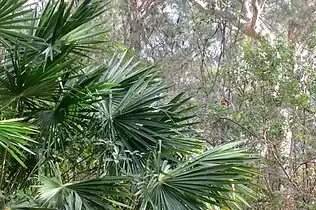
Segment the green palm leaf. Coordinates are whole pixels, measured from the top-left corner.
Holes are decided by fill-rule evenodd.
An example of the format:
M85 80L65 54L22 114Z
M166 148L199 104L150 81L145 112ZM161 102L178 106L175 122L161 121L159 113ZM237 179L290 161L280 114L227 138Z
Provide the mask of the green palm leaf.
M131 194L124 192L124 188L128 186L125 181L131 181L131 177L108 177L106 176L101 178L90 180L71 183L62 184L60 180L43 177L44 185L39 188L40 193L39 198L41 202L42 200L44 206L52 207L56 208L60 210L68 209L72 210L89 209L111 209L111 205L105 201L111 201L110 196L126 196Z
M30 25L31 22L38 18L31 17L32 9L24 7L28 0L0 0L0 42L6 47L10 48L18 45L25 46L29 48L35 49L30 42L36 40L41 40L33 36L22 33L27 29L32 29L36 27Z
M182 106L189 99L182 99L181 95L168 103L163 104L167 87L162 84L159 76L153 69L153 67L140 67L139 63L133 63L132 59L124 60L125 56L116 55L109 64L107 70L99 80L105 82L117 83L119 86L106 94L104 94L102 100L94 105L96 111L95 115L97 127L94 129L99 131L99 135L114 142L118 141L123 143L128 150L132 151L137 150L142 152L147 151L153 151L160 139L162 142L162 146L165 151L187 153L201 149L203 142L192 138L186 138L182 133L189 131L187 127L187 122L193 116L187 116Z
M16 50L9 51L10 59L9 57L2 67L0 65L0 100L2 109L8 106L17 106L18 102L22 104L25 109L27 106L31 108L40 105L35 101L43 100L47 100L52 97L54 93L58 90L59 86L58 78L62 78L64 75L74 70L70 67L72 60L61 63L56 62L48 63L44 62L44 61L31 64L27 56L23 56Z
M139 192L142 199L141 209L157 209L162 210L173 209L177 210L194 209L198 210L207 209L211 206L219 206L225 209L231 206L238 206L238 202L246 202L239 196L243 195L252 196L252 191L243 184L249 184L255 172L251 168L246 166L245 163L252 161L252 156L243 149L233 149L239 143L232 143L211 149L202 154L197 156L173 169L172 170L165 160L162 166L159 174L149 175L143 187L143 191Z
M53 58L60 54L64 54L73 53L77 55L87 56L83 53L91 52L90 51L95 48L90 45L98 44L103 41L95 39L97 36L106 32L105 30L98 30L98 24L93 24L87 27L86 23L90 22L95 18L107 10L107 6L108 2L98 1L84 0L76 10L72 12L74 0L69 4L62 0L61 0L56 3L49 3L41 15L38 23L34 32L35 36L46 41L46 46L40 45L38 46L46 58Z
M30 143L35 143L35 141L30 138L29 135L36 133L36 129L34 127L30 126L24 124L19 122L22 119L12 119L10 120L4 120L0 121L0 147L1 147L7 152L17 161L23 166L26 167L26 166L21 159L24 155L23 156L23 151L27 152L32 153L32 151L26 147L30 145Z

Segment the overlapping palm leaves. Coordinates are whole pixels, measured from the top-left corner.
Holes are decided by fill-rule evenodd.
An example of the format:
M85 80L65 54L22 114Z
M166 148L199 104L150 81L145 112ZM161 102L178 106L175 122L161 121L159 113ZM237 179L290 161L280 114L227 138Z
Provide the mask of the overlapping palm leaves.
M85 24L102 14L107 8L105 1L96 1L86 0L73 12L71 12L73 8L73 1L70 5L63 1L46 7L46 8L42 13L36 28L33 32L35 36L45 40L45 46L38 46L41 50L42 54L47 58L53 59L54 56L71 53L83 56L87 56L86 54L96 47L90 45L104 42L104 40L100 40L95 38L97 35L104 34L105 30L95 30L100 24L94 24L88 27Z
M25 151L29 153L33 153L28 146L30 146L30 143L34 143L36 142L29 137L28 136L37 132L35 128L31 126L20 123L21 119L11 119L9 120L4 120L0 121L0 143L1 151L4 151L11 155L11 156L23 166L26 167L21 158L22 157L24 156L22 151ZM1 159L5 160L6 156Z
M119 84L116 88L103 96L103 99L94 105L95 109L99 111L95 115L99 126L98 129L101 136L107 136L110 140L123 142L127 149L131 151L137 150L143 152L153 151L160 139L162 142L162 146L165 151L184 153L188 153L202 148L203 142L196 139L185 138L182 134L188 131L187 121L192 117L180 114L184 109L180 107L188 100L184 99L180 96L169 102L162 102L166 95L166 91L167 87L162 84L156 72L150 67L139 68L139 66L133 64L131 59L123 63L124 55L120 59L114 56L105 73L101 78L105 82L111 82Z
M210 149L204 153L195 157L184 163L174 168L165 161L160 165L156 165L160 168L155 171L148 171L144 178L144 186L141 190L140 196L143 197L140 209L172 209L179 210L192 209L197 210L204 209L208 209L213 205L218 206L224 209L230 209L233 207L241 207L237 204L244 202L242 195L250 197L253 195L253 191L243 184L250 183L251 178L255 172L244 163L250 162L249 153L244 150L233 148L239 144L238 142L229 144L219 147ZM232 202L234 206L231 206Z
M25 7L27 0L0 0L0 41L4 46L8 48L13 47L17 44L21 45L25 47L33 48L32 44L30 44L31 41L38 38L25 34L20 31L23 30L33 29L35 27L28 24L36 19L32 14L32 9Z
M7 182L1 190L5 193L27 189L42 180L44 185L40 187L34 206L62 209L113 209L117 208L152 209L207 209L210 205L231 206L231 202L243 201L237 192L250 192L243 184L248 183L253 173L243 164L253 158L242 150L234 150L234 144L224 147L212 149L203 153L204 141L196 139L193 131L194 119L186 113L193 108L186 103L190 100L181 94L168 101L167 91L168 87L164 86L159 75L154 68L137 62L123 54L116 53L110 62L84 65L78 61L94 50L97 44L104 42L98 35L105 34L105 30L98 30L99 24L90 23L107 9L106 4L101 1L86 0L74 11L72 3L68 4L61 0L54 4L49 3L40 16L22 7L26 1L10 0L0 0L0 8L8 8L0 11L0 41L6 49L5 56L0 65L0 111L3 119L22 117L24 121L38 126L39 134L35 134L35 129L18 122L4 121L0 122L0 141L2 158L6 163L6 156L13 158L10 164L2 164L2 175L6 170L10 176L11 187ZM52 175L50 162L60 162L62 172L57 179L45 177ZM115 171L107 161L111 158L112 148L124 158L114 160ZM127 191L135 193L136 203L122 197L131 195ZM152 154L159 150L159 156L152 158ZM70 153L76 155L70 162ZM131 182L130 175L138 177ZM38 193L34 187L32 197ZM73 176L65 176L70 170ZM79 145L80 151L78 153L75 145ZM147 164L154 162L154 167ZM193 153L195 157L188 159ZM1 175L2 179L9 177ZM61 163L60 159L67 163Z

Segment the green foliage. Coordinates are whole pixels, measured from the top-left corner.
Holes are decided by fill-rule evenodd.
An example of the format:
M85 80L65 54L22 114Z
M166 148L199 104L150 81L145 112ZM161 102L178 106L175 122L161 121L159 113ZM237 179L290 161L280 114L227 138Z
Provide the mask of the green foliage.
M4 120L0 121L0 138L1 152L4 152L4 158L3 156L4 161L7 157L6 156L8 152L16 161L18 161L22 166L26 167L26 166L21 159L21 157L24 158L23 151L33 154L35 154L26 146L30 146L32 144L37 143L29 137L27 137L31 135L36 133L36 129L34 127L18 122L19 121L24 120L22 119L11 119L9 120Z
M50 179L46 177L42 178L43 182L43 186L40 186L39 200L43 202L43 206L53 207L60 210L67 209L71 209L75 210L84 208L85 209L111 209L110 205L106 202L111 202L117 205L117 202L104 198L103 195L105 194L108 196L114 195L117 196L125 196L129 194L123 192L121 189L128 186L123 183L131 179L128 177L112 177L108 176L96 179L63 184L60 182L61 180L54 179Z
M17 44L34 49L34 47L30 44L31 40L40 40L21 32L21 30L31 29L35 28L27 24L37 19L38 18L34 18L29 14L33 11L30 9L23 9L23 5L28 1L26 0L1 0L0 3L0 41L4 46L8 48L13 47Z
M118 52L111 56L111 60L93 61L89 58L96 58L99 46L104 47L105 40L100 38L107 31L99 30L101 25L95 20L107 10L107 2L86 0L82 2L78 8L74 9L74 1L67 3L61 0L54 3L50 2L39 14L23 9L24 1L11 0L7 1L0 0L0 8L8 8L0 11L0 41L4 47L4 57L0 65L0 103L1 117L6 120L0 121L1 170L0 177L0 208L23 209L62 209L60 210L121 209L129 208L136 209L207 209L214 206L232 208L246 202L241 195L250 196L252 191L248 188L254 173L250 166L253 156L244 150L235 148L239 145L234 143L216 148L206 148L206 141L200 140L192 127L197 121L188 113L193 108L187 105L190 99L181 94L171 97L167 94L168 87L162 83L161 76L153 66L135 61L124 53ZM35 17L25 18L26 13ZM15 118L21 118L19 123Z
M251 168L247 168L244 164L250 162L249 154L243 150L233 148L239 143L232 143L216 148L212 148L200 155L196 156L184 163L179 165L173 169L165 160L162 164L159 173L145 175L144 192L140 193L143 198L140 209L175 209L179 210L190 209L207 209L213 205L229 209L231 205L240 208L242 208L237 204L244 201L241 194L252 197L253 191L243 185L249 183L254 173ZM241 193L234 194L238 191Z

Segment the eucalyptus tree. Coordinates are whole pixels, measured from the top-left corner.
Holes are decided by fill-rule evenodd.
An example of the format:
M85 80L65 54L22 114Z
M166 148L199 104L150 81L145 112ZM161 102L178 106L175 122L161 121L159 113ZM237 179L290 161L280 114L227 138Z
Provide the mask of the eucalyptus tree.
M147 63L141 63L122 52L113 53L111 60L97 60L100 46L107 47L108 41L98 19L107 11L107 3L103 1L84 0L74 9L74 1L66 2L62 0L48 3L42 11L27 4L26 0L0 0L0 39L3 49L0 70L0 152L1 161L0 178L0 209L7 209L132 209L208 209L216 206L226 208L240 208L247 203L243 196L252 197L253 191L249 188L254 172L250 164L255 156L243 149L238 149L239 142L231 143L220 147L210 148L204 140L200 140L192 128L196 123L193 116L187 114L192 108L187 103L190 99L181 94L170 99L160 73ZM112 45L108 45L108 51L113 52Z

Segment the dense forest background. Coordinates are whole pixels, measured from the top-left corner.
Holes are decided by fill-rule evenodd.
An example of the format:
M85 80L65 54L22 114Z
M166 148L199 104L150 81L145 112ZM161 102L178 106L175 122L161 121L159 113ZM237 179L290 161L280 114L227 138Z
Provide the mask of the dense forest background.
M53 1L39 0L25 1L18 6L20 0L0 1L0 15L1 69L5 72L14 72L15 77L10 73L0 73L0 108L1 113L0 134L1 152L0 207L4 209L14 208L10 205L19 201L23 204L59 209L214 209L316 209L316 102L316 65L315 61L316 39L316 2L312 0L169 0ZM23 120L13 121L15 127L27 122L27 129L14 131L17 148L1 138L9 138L7 124L18 118ZM21 143L20 134L31 136L37 142L36 146ZM28 76L29 83L19 81L9 82L23 74L29 68L33 69ZM26 83L30 86L26 95L18 92ZM110 197L103 197L100 189L110 189ZM85 189L99 189L92 195L86 193ZM35 84L33 77L40 77L40 85ZM41 68L46 69L44 76L39 76ZM210 192L202 186L214 186ZM251 152L235 149L237 145ZM14 34L20 29L25 36ZM166 187L155 191L160 184ZM46 9L53 5L59 5L52 9ZM36 190L30 187L35 185L40 189ZM42 47L43 39L47 47ZM207 174L201 171L214 171ZM32 18L27 12L30 8ZM14 97L9 94L16 91ZM108 204L101 205L101 200Z

